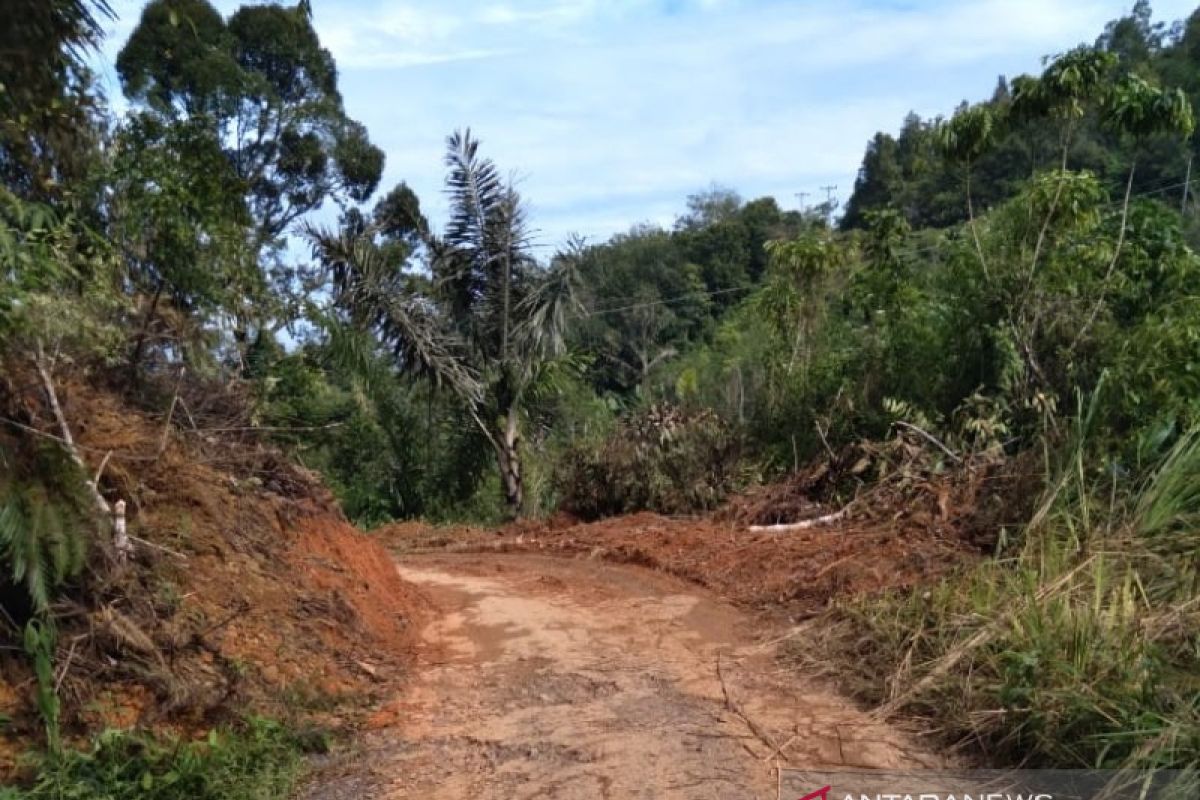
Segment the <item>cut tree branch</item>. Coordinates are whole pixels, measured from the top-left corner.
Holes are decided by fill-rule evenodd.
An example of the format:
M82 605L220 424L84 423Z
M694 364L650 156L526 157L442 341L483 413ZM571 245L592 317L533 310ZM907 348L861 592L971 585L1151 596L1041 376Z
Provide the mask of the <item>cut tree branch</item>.
M39 339L36 346L34 365L41 379L53 415L59 428L60 440L69 458L87 475L89 471L76 445L58 398L42 344ZM95 481L88 479L84 481L94 504L106 521L111 514L111 508L99 491Z
M907 422L901 421L895 421L893 425L913 431L941 450L954 461L957 463L962 463L962 458L942 442L931 434L917 426Z
M752 525L748 527L751 532L782 533L807 529L833 523L845 517L849 511L850 505L838 511L827 515L808 519L793 523L766 525Z

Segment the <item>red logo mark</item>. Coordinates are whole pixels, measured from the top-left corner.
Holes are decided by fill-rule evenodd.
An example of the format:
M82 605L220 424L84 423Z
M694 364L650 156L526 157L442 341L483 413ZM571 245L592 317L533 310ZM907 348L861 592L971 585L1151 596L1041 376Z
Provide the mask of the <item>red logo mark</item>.
M827 796L831 789L831 785L827 785L822 788L808 794L798 799L801 800L817 800L818 797L821 800L828 800Z

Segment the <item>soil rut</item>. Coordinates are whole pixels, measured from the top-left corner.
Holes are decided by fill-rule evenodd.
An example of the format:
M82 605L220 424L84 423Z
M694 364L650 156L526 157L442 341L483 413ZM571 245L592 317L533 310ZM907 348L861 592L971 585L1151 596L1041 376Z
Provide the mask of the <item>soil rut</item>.
M762 641L777 633L697 590L641 569L523 555L439 556L405 558L401 576L427 590L443 614L425 629L415 676L375 720L386 726L367 735L356 750L329 767L305 796L310 800L353 798L734 798L775 798L777 766L932 767L940 760L916 746L903 732L869 719L848 702L817 685L798 685L795 674L781 670Z

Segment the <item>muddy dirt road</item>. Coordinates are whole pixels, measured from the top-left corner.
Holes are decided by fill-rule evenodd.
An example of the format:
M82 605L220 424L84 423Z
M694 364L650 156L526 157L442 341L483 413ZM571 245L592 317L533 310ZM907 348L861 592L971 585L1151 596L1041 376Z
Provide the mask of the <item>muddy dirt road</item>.
M442 614L423 632L423 648L415 674L378 718L391 723L367 735L355 750L327 769L305 796L310 800L361 798L497 799L502 798L686 798L727 800L776 797L776 765L882 767L938 765L939 761L893 727L873 722L846 701L820 687L802 685L771 658L773 631L689 586L638 568L524 555L437 555L404 558L400 574L431 594Z

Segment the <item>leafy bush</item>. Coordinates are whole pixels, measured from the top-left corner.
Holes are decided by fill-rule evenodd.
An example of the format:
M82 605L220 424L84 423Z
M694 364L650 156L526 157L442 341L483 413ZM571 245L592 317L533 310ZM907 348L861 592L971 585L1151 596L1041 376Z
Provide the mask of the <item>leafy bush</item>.
M741 483L739 438L710 410L686 412L672 406L656 405L620 424L616 431L596 445L583 445L568 454L562 482L563 509L588 519L640 510L652 510L664 513L689 513L713 508Z
M205 742L182 742L121 731L109 731L100 735L89 752L68 751L58 758L48 757L40 764L36 780L26 788L0 789L0 800L222 800L272 800L288 796L301 771L301 740L279 724L263 719L251 719L242 729L211 733Z

